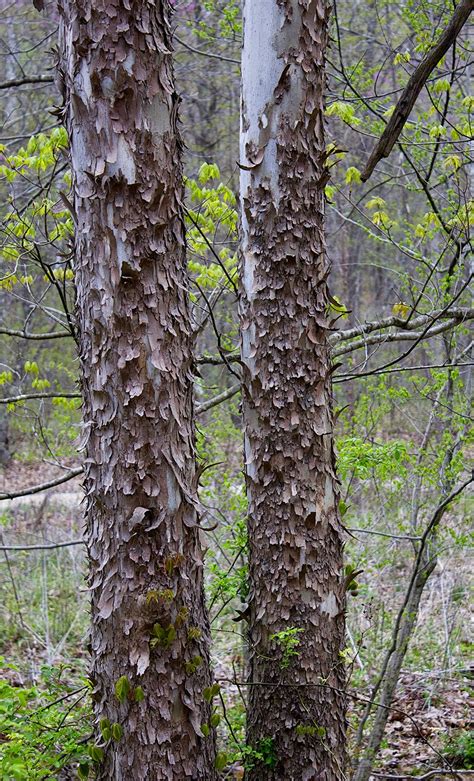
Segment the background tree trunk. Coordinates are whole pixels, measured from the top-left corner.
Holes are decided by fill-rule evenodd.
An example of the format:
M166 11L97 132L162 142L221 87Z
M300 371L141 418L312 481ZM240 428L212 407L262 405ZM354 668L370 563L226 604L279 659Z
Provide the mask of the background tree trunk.
M182 187L181 146L176 126L178 101L174 88L167 3L138 0L58 0L61 17L61 68L65 86L66 116L70 138L76 232L75 260L78 323L80 329L86 458L87 532L92 598L92 671L96 716L122 725L123 737L106 742L98 779L136 781L144 779L214 779L214 738L204 738L200 726L209 721L210 707L203 697L203 688L209 685L209 632L203 597L202 563L196 506L196 480L192 419L192 343L186 285L184 231L181 210Z
M324 218L325 148L323 124L324 58L328 35L329 3L321 1L245 0L244 11L243 87L241 153L242 261L241 310L245 446L249 516L250 576L250 685L247 741L264 756L247 775L249 780L284 779L340 781L344 776L345 753L344 672L340 654L344 640L344 601L341 530L338 514L338 490L333 453L330 364L327 340L328 266L324 250Z

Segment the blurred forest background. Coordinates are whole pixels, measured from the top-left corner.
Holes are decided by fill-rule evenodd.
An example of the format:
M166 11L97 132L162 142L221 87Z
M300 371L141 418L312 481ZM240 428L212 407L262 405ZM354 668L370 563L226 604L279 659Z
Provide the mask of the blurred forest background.
M455 501L444 507L445 499L468 482L472 465L472 297L473 139L474 115L472 32L467 26L431 75L390 157L363 184L360 174L411 73L450 19L454 4L445 0L336 0L332 20L326 103L328 158L332 177L327 186L326 241L331 265L333 378L337 415L336 439L350 589L345 656L350 676L349 740L354 757L369 742L375 722L368 703L382 690L389 694L390 711L371 778L466 777L474 770L474 734L472 722L473 638L471 626L473 492L461 489ZM68 248L73 227L69 201L70 173L54 75L57 17L51 1L40 15L29 0L0 1L0 572L0 779L86 778L91 733L87 683L88 596L82 535L80 426L81 410L74 311L73 272ZM206 511L206 584L213 631L212 664L221 689L216 714L223 779L241 778L247 757L245 742L245 622L236 620L246 601L246 518L238 371L238 190L241 11L238 0L175 0L175 61L185 153L189 268L194 282L190 294L199 337L199 377L195 386L198 454L206 468L201 477L201 499ZM430 566L420 578L419 543L429 546ZM298 637L285 639L288 656L297 652Z

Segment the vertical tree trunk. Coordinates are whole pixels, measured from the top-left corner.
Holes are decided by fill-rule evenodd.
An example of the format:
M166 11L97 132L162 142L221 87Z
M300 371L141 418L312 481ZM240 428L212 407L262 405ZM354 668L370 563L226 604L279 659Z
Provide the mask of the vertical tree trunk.
M324 64L330 4L325 0L245 0L241 156L242 268L241 316L246 468L249 505L250 584L250 669L248 742L264 756L247 775L249 781L280 779L339 781L344 778L345 749L344 674L340 653L344 640L344 599L341 530L338 514L338 491L333 452L330 365L327 337L328 267L324 249L324 200L325 168L323 116ZM296 629L289 641L276 633Z
M86 457L87 532L92 598L91 651L96 717L120 724L124 735L106 741L97 777L103 781L214 779L214 740L203 736L201 726L209 721L210 709L202 690L209 685L209 630L205 610L197 512L192 419L192 343L186 286L184 231L181 210L182 186L180 140L176 129L178 99L174 90L167 2L141 0L58 0L61 22L61 68L65 86L66 116L70 139L76 231L75 256L78 325L80 330ZM103 721L102 732L109 738L110 727Z

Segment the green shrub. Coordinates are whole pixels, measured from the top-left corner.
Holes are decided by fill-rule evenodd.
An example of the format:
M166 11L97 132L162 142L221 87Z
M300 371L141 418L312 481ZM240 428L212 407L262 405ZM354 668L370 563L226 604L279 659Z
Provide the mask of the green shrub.
M444 755L454 767L470 770L474 769L474 731L458 731L449 737L446 744Z
M62 679L65 669L44 667L39 684L28 687L15 686L5 679L0 679L0 778L4 781L42 781L46 779L60 779L65 777L62 773L67 767L67 778L74 778L80 763L83 771L82 778L88 778L84 774L88 764L87 742L91 731L91 721L88 698L88 688L86 684L76 686Z

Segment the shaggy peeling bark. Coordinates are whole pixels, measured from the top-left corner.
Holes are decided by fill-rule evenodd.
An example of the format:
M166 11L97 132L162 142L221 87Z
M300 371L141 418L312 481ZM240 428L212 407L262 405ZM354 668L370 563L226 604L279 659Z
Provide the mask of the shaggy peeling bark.
M75 263L85 425L87 524L92 603L92 674L96 718L122 725L123 737L102 742L105 755L97 776L102 781L214 779L214 741L202 735L201 726L209 721L210 709L202 694L209 682L209 629L205 611L197 510L192 420L192 341L186 289L184 230L181 212L182 183L181 146L176 126L178 103L173 81L167 3L157 0L58 0L61 22L61 65L73 176L73 211L76 224Z
M245 0L244 27L241 159L242 263L241 319L246 470L249 505L250 591L249 619L250 667L248 743L266 757L246 774L249 781L276 779L339 781L344 778L345 738L344 672L340 654L344 641L344 590L342 574L342 545L332 435L330 360L327 337L328 267L324 245L324 186L327 180L323 121L324 63L330 4L324 0Z

